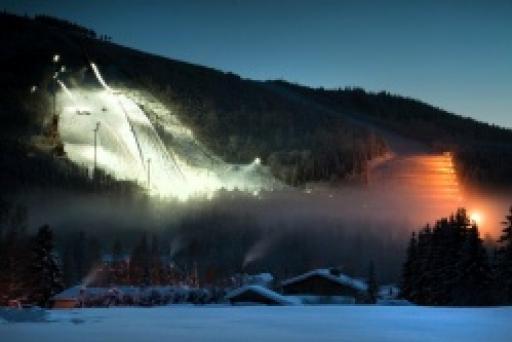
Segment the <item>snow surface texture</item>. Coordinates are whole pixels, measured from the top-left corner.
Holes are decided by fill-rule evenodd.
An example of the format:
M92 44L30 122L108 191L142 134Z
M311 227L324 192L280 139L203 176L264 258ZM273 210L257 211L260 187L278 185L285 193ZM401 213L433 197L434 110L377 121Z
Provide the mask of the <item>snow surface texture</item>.
M189 128L183 125L177 116L169 111L165 106L148 93L131 89L112 89L106 84L94 63L91 66L102 88L86 88L77 86L69 90L62 81L57 80L61 88L57 95L57 106L60 112L59 131L68 157L78 164L92 168L94 164L94 131L99 123L97 131L97 166L119 179L133 180L148 188L152 194L165 197L170 196L185 199L195 195L209 195L222 188L229 190L235 189L251 191L268 190L280 187L279 183L255 155L255 161L246 165L236 165L225 163L197 141ZM161 128L173 143L165 145L154 124Z
M410 341L466 341L512 341L512 331L509 326L512 319L512 308L446 308L355 306L290 306L276 307L254 306L249 307L183 306L172 307L58 310L51 311L46 323L0 323L0 340L21 342L38 341L89 341L121 341L125 342L140 341L150 342L155 341L299 341Z

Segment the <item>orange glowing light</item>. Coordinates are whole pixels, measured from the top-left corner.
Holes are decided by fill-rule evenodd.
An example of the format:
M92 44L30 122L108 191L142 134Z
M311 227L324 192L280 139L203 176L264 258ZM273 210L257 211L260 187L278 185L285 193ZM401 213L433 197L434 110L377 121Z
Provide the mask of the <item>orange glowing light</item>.
M477 225L481 225L483 221L483 217L481 213L477 211L472 211L469 216L471 221L477 224Z

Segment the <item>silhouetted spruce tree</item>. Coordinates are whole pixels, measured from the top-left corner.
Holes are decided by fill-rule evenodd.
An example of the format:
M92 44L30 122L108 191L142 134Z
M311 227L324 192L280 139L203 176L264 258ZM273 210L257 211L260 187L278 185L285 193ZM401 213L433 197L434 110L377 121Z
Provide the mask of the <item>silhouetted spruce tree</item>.
M446 304L457 305L489 305L492 301L491 291L493 286L491 269L487 253L483 245L482 239L479 236L478 227L474 224L466 229L463 245L460 250L460 257L456 265L457 270L451 301Z
M161 260L161 256L159 242L158 238L154 235L152 238L151 248L150 273L150 283L153 285L160 285L162 282L163 274L162 276L163 269Z
M149 285L150 281L150 262L148 246L146 234L144 234L139 242L134 249L131 255L130 260L129 268L130 284L135 285L145 286Z
M0 213L0 224L2 232L0 251L0 302L4 303L9 299L22 297L25 291L27 275L26 270L29 260L28 239L26 235L26 210L22 205L14 206L4 201L3 207Z
M452 220L443 219L438 221L437 221L432 230L432 234L429 247L430 251L430 254L427 261L430 274L430 277L428 287L428 293L425 303L431 305L442 305L447 303L447 291L448 284L445 283L449 278L446 276L452 272L452 267L451 263L455 261L448 256L448 248L449 243L448 238L453 227ZM449 269L445 269L448 265Z
M413 302L424 305L484 305L492 303L490 292L492 285L492 274L487 254L479 235L477 226L471 223L465 209L459 209L455 214L437 221L432 228L428 225L418 233L417 242L413 237L409 245L407 256L403 267L402 284L403 297Z
M417 233L413 232L409 241L406 253L406 259L404 263L402 268L401 289L401 296L406 299L411 299L412 294L417 275L416 266L417 268L417 241L416 234Z
M465 237L466 231L470 225L470 221L465 209L462 208L457 210L455 214L450 216L449 219L442 219L437 222L433 229L432 250L432 271L433 273L431 289L430 305L449 305L453 299L453 291L456 290L457 266L460 257L460 253Z
M116 239L113 245L112 250L112 256L110 282L115 285L119 285L126 284L128 281L127 268L127 264L124 257L123 252L123 247L121 241L118 239Z
M496 255L496 265L497 295L499 302L503 304L512 304L512 207L511 207L505 221L502 223L504 227L501 235L498 241L499 245Z
M377 302L379 289L377 280L375 272L374 262L372 260L369 265L368 272L368 285L366 293L366 302L369 304L374 304Z
M54 238L53 233L48 225L44 225L39 230L32 243L32 259L29 267L30 273L30 299L41 306L47 306L50 298L57 293L62 290L62 275L58 263L54 254Z
M413 276L414 281L412 285L412 292L409 300L418 303L428 303L430 298L430 294L432 283L432 272L430 260L431 254L431 247L432 231L431 227L428 225L420 231L418 235L417 254L416 253L415 269L416 273L414 277Z

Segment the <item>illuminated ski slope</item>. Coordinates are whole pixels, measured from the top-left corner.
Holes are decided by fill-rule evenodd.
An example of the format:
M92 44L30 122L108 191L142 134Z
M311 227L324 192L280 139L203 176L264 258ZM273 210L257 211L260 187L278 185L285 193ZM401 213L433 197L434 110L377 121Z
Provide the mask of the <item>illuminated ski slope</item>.
M375 170L370 181L376 185L386 186L391 189L398 189L403 190L401 195L423 198L440 201L456 201L461 199L461 195L451 154L447 153L443 154L422 154L402 156L395 157Z
M67 155L72 161L90 168L94 165L94 129L99 122L97 141L97 166L119 179L133 180L146 187L153 195L174 197L184 200L195 195L211 196L218 189L240 189L254 192L264 189L271 189L281 186L271 175L267 168L256 161L248 165L234 165L225 163L210 152L195 139L191 131L181 123L179 119L149 94L127 89L115 90L108 86L95 65L90 64L102 89L78 87L68 89L64 83L59 80L61 90L57 95L57 101L61 114L59 122L59 130ZM145 111L150 111L152 117L171 139L172 145L165 145ZM139 105L143 105L144 112Z
M388 197L391 202L395 197L408 204L409 208L415 207L420 208L424 211L438 214L447 213L464 204L464 195L458 181L451 153L418 153L406 155L394 156L384 162L380 165L371 170L369 182L371 187Z

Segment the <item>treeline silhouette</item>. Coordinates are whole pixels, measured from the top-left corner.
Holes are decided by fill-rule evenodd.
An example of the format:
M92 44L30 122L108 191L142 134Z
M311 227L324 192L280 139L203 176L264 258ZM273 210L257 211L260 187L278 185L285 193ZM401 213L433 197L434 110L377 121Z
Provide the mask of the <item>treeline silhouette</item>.
M512 304L512 207L503 224L504 228L501 236L498 241L498 247L489 255L482 242L476 223L472 222L464 209L460 209L452 216L439 220L432 226L428 225L417 233L413 233L408 246L406 260L403 266L401 290L404 298L421 305L441 305L472 306L493 305L497 304L508 305Z
M107 193L119 196L130 197L142 194L144 190L132 182L118 180L100 170L96 170L93 178L89 172L88 168L82 165L77 165L66 159L39 151L17 142L8 142L0 140L0 182L0 187L4 193L31 193L35 190L70 190L89 193Z
M55 17L43 14L37 14L32 18L27 15L22 16L11 13L9 13L4 10L0 13L4 19L9 19L11 23L23 23L23 20L32 20L47 27L54 28L63 31L67 33L76 34L85 37L94 39L99 38L103 40L111 40L111 37L104 35L98 35L95 30L91 29L68 20L62 19Z
M75 33L91 38L97 38L97 33L93 30L77 24L66 20L46 15L35 15L34 20L47 26L53 27L59 29L68 33Z
M371 122L379 127L386 128L398 133L402 136L423 142L436 151L452 151L455 158L458 174L464 182L471 184L490 185L512 185L512 179L506 175L512 173L512 130L505 128L477 121L471 118L457 115L427 104L421 101L392 94L384 91L376 93L368 92L363 89L347 87L343 89L329 90L321 88L313 89L284 82L276 82L279 87L292 91L298 95L310 98L339 113L355 120Z
M61 252L64 285L71 286L82 284L89 286L109 287L113 285L118 286L140 286L185 285L196 286L198 282L196 269L192 265L178 266L169 256L170 252L168 244L162 244L157 235L151 235L149 239L147 234L143 233L140 239L130 248L123 246L121 239L117 238L109 245L90 234L81 231L67 238L62 247ZM209 279L208 283L212 284L213 280Z
M43 306L47 305L50 298L63 289L62 271L55 253L55 242L52 230L46 225L42 226L35 235L27 235L27 222L26 209L19 205L15 206L4 200L0 200L0 305L6 305L11 299L20 299Z

